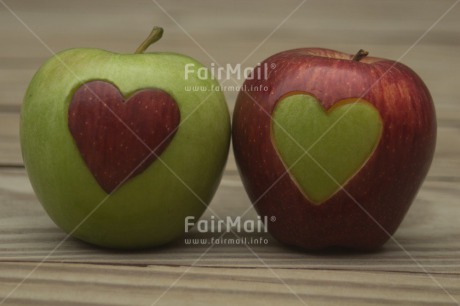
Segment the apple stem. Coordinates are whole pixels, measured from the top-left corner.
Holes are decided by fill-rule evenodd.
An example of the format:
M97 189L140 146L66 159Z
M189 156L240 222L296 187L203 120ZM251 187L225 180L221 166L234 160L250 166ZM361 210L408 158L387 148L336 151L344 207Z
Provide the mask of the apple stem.
M163 32L163 28L155 26L154 26L151 32L147 38L142 42L140 46L136 49L135 54L141 54L152 44L159 40L162 36L164 31Z
M361 49L353 56L352 61L354 61L359 62L362 58L366 57L369 53L369 52L362 49Z

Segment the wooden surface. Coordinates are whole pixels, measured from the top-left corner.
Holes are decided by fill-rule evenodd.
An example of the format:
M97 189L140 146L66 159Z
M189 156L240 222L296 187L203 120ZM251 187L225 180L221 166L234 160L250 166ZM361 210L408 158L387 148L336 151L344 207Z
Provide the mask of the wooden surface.
M460 300L460 91L460 4L444 15L457 2L451 1L363 1L241 1L136 1L106 0L62 1L0 0L0 305L77 305L88 304L111 305L250 305L397 304L456 305ZM341 251L309 252L283 247L267 234L241 234L246 237L268 239L268 245L187 245L183 239L162 248L139 252L117 252L96 248L66 237L47 216L33 193L22 164L18 139L18 122L21 101L31 76L52 52L74 47L92 47L131 53L148 32L153 22L165 28L165 37L153 48L188 54L205 63L241 63L251 67L275 52L297 47L320 46L353 53L360 48L369 50L373 56L397 59L410 66L423 78L430 89L436 105L439 129L436 156L428 176L405 220L393 239L377 252L363 253ZM249 210L244 219L256 219L238 176L234 160L231 154L223 181L208 211L203 218L238 216ZM227 91L229 109L233 108L236 92ZM185 237L211 238L216 236L194 232Z

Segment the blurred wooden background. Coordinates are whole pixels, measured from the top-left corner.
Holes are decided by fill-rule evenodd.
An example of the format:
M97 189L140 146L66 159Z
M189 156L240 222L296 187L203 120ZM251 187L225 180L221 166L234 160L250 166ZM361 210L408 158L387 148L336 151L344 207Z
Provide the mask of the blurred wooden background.
M459 1L421 0L364 1L299 0L279 1L214 1L84 0L80 1L36 0L0 0L0 305L75 305L90 304L111 305L216 304L225 305L246 304L250 305L399 304L456 305L460 300L460 120L460 8ZM142 252L115 252L92 247L73 239L60 243L65 236L47 216L34 195L23 168L18 139L18 124L21 101L32 75L53 52L74 47L90 47L132 53L154 24L165 27L165 36L151 50L173 51L189 55L208 65L214 62L252 66L273 53L292 48L320 46L353 53L360 48L368 50L373 56L398 59L412 68L425 80L434 98L438 119L438 141L435 159L427 179L395 238L402 247L390 241L381 251L367 254L344 252L303 252L283 247L266 234L269 244L261 246L188 246L181 240L169 246ZM241 215L250 205L238 176L231 153L225 175L210 208L220 217ZM233 108L236 92L227 91L229 110ZM252 209L244 218L254 219L256 215ZM212 237L193 232L189 237ZM211 218L209 210L203 218Z

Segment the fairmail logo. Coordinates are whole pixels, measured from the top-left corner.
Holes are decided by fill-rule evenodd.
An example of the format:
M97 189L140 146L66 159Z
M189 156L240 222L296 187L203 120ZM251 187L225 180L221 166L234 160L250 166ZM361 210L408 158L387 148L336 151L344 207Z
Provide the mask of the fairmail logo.
M276 68L275 64L271 64L265 63L262 66L260 63L253 67L244 67L240 64L233 65L228 63L224 66L220 66L215 64L216 63L211 63L210 68L199 66L198 68L194 63L190 63L185 65L184 70L184 77L187 81L191 75L195 75L201 80L216 79L220 81L229 80L267 80L268 78L269 70Z
M274 217L270 217L264 216L263 220L259 215L256 220L248 219L243 221L240 216L233 218L228 216L224 219L219 219L212 215L210 219L204 219L196 221L194 216L189 216L185 218L185 232L188 233L194 226L199 233L227 233L234 232L239 233L243 232L248 233L266 233L268 232L266 224L268 224L269 220L273 222L277 219Z

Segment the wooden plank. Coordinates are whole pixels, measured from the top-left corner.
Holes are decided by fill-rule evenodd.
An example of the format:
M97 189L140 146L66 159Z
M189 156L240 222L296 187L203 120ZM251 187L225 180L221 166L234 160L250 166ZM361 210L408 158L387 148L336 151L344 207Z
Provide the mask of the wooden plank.
M415 273L393 273L278 269L242 269L191 267L150 266L145 267L75 264L52 264L48 263L39 267L8 299L8 303L31 305L73 305L87 303L94 305L150 305L154 303L161 305L177 305L187 301L187 305L201 305L205 304L234 305L326 305L336 304L345 305L383 304L394 305L452 305L454 299L460 299L460 280L457 275L442 275L437 278L441 288L428 277ZM32 264L0 263L0 299L10 292L35 266ZM445 294L444 289L452 295Z
M402 43L409 46L413 42L451 5L448 1L440 3L429 1L422 2L415 0L402 2L395 0L363 5L362 1L350 1L343 3L331 1L305 3L296 14L291 17L266 45L270 46L274 42L281 40L291 46L307 45L331 46L341 44L355 45L359 43L389 45ZM178 42L186 41L193 45L177 26L151 0L136 1L136 5L127 4L122 1L83 1L75 2L50 1L38 3L30 1L9 1L9 6L40 36L55 49L63 49L74 43L77 36L85 39L81 46L107 47L121 46L121 51L128 52L134 48L128 44L123 45L121 41L137 43L140 37L133 36L133 28L140 30L153 21L168 28L167 33L173 33L179 37ZM262 7L256 2L238 1L226 4L212 5L206 0L194 1L194 7L199 7L202 18L192 18L188 10L183 9L183 4L179 2L160 3L172 16L218 58L223 54L244 57L278 25L300 2L295 0L286 1L282 4L269 5ZM30 35L16 19L2 7L0 7L0 19L6 26L2 35L10 41L15 40L18 44L14 46L6 45L0 52L0 56L26 57L31 54L43 56L47 56L47 51L39 44L31 44ZM458 44L458 40L451 39L458 29L456 22L459 12L453 11L432 32L423 42L427 44ZM119 40L108 39L108 32L117 34ZM255 10L265 17L254 21ZM270 51L264 48L259 52L268 56ZM228 12L225 14L215 14L216 9ZM363 23L366 27L356 27L357 22ZM199 48L193 47L194 52L202 54ZM219 43L223 34L226 38L224 43ZM299 39L299 28L305 34ZM235 13L240 21L235 23ZM41 14L46 14L48 18L43 19ZM27 51L24 46L34 47ZM400 18L403 11L405 18Z
M459 173L458 162L460 159L460 125L457 120L447 120L439 122L437 144L435 159L431 171L435 171L439 175L443 175L442 171L455 175ZM22 164L22 160L19 142L19 113L0 113L0 165L18 165ZM231 169L236 169L232 150L230 150L230 156L228 164ZM454 164L448 164L452 162Z
M20 151L19 138L19 113L0 113L0 165L22 165L22 159Z
M452 120L459 115L460 108L457 102L460 98L460 93L455 90L455 77L450 73L444 73L448 71L460 71L460 62L456 60L457 56L457 47L419 46L401 61L415 70L425 82L430 90L438 112L438 117L440 121L447 119ZM44 58L20 58L14 57L0 58L0 99L0 112L10 109L14 109L18 111L23 99L26 89L34 74L51 54L47 54ZM397 59L405 51L406 45L388 46L370 45L369 50L375 50L375 56ZM237 90L244 80L221 80L221 85L228 89L225 93L231 110L237 95ZM259 56L253 60L260 61L266 57L282 50L290 48L280 41L271 47L269 53L264 56ZM229 63L235 65L244 58L233 55L223 56L218 58L222 65ZM443 50L442 58L433 66L430 61L436 58L435 53ZM165 50L184 50L165 41ZM339 50L354 52L349 46L330 46ZM200 55L200 60L210 65L210 60ZM251 62L244 66L255 66L258 62ZM76 46L72 45L62 48L65 49ZM194 56L185 51L180 52ZM118 49L110 49L115 51Z
M23 164L20 148L19 137L19 113L11 112L13 113L5 113L0 112L0 168L3 166L17 166ZM230 150L229 155L229 159L227 163L227 168L229 169L236 170L236 165L233 156L233 152L234 151Z
M187 244L185 239L180 239L169 246L141 252L115 252L92 247L70 238L48 257L46 262L66 262L145 265L189 265L217 267L263 267L267 264L273 268L294 268L378 271L403 271L423 273L425 269L431 273L460 274L460 229L458 203L460 192L458 181L448 182L428 179L424 185L395 238L404 248L402 249L392 241L388 242L382 250L368 254L348 252L329 252L319 253L305 252L283 247L267 234L241 234L248 239L267 239L269 244L250 245L250 249L242 245L216 245L197 262L196 261L209 245ZM0 262L14 261L35 262L43 260L65 236L46 215L34 195L23 170L17 169L2 169L0 173L0 258ZM234 172L229 171L210 206L203 218L210 219L213 214L223 218L240 216L250 207L249 213L243 218L255 220L256 214L252 208L241 184ZM198 238L207 239L207 243L219 236L211 233L205 234L195 231L184 238ZM223 238L235 238L231 233Z
M0 68L0 113L13 113L11 112L17 113L20 111L20 107L22 103L27 87L32 77L35 72L35 69L23 69L15 67L9 68ZM1 60L0 61L0 67L2 67Z

